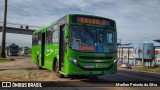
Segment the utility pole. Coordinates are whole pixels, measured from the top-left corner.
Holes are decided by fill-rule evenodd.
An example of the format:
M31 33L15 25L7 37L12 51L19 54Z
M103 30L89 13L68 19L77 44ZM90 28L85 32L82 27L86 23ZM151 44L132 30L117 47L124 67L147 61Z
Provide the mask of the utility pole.
M2 30L2 43L1 47L2 45L2 50L1 57L6 58L5 48L6 38L6 28L7 14L7 0L5 0L5 4L4 13L4 20Z

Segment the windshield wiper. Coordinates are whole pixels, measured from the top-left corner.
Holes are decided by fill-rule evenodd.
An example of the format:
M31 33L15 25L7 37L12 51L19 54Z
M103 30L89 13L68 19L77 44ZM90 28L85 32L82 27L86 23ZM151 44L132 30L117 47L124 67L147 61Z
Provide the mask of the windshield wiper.
M93 40L94 42L94 36L92 35L91 34L88 30L85 24L83 24L84 29Z

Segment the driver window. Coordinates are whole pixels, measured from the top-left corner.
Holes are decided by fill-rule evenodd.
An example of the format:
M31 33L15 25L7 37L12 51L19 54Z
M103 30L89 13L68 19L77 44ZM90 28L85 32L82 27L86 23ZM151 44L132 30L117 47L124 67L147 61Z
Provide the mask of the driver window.
M108 33L107 35L107 39L108 43L111 43L112 45L113 41L113 34L112 33Z

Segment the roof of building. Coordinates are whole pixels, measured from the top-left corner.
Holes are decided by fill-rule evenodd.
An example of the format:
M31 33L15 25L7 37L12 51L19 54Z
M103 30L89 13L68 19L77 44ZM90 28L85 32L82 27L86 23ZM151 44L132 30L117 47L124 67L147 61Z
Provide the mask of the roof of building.
M153 40L160 43L160 39L155 39L157 40Z

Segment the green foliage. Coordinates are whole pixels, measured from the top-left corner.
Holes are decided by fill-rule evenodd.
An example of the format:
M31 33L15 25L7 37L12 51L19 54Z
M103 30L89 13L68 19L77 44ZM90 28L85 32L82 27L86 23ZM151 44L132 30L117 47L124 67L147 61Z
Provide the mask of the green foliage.
M143 71L147 71L147 67L139 67L139 70Z
M156 71L158 73L160 73L160 68L157 68Z
M139 67L138 70L141 71L151 72L160 73L160 65L155 66L157 67L144 67L146 66L142 67Z
M155 67L160 67L160 64L156 64L156 65L153 66Z
M7 58L0 58L0 62L9 61L9 59Z

